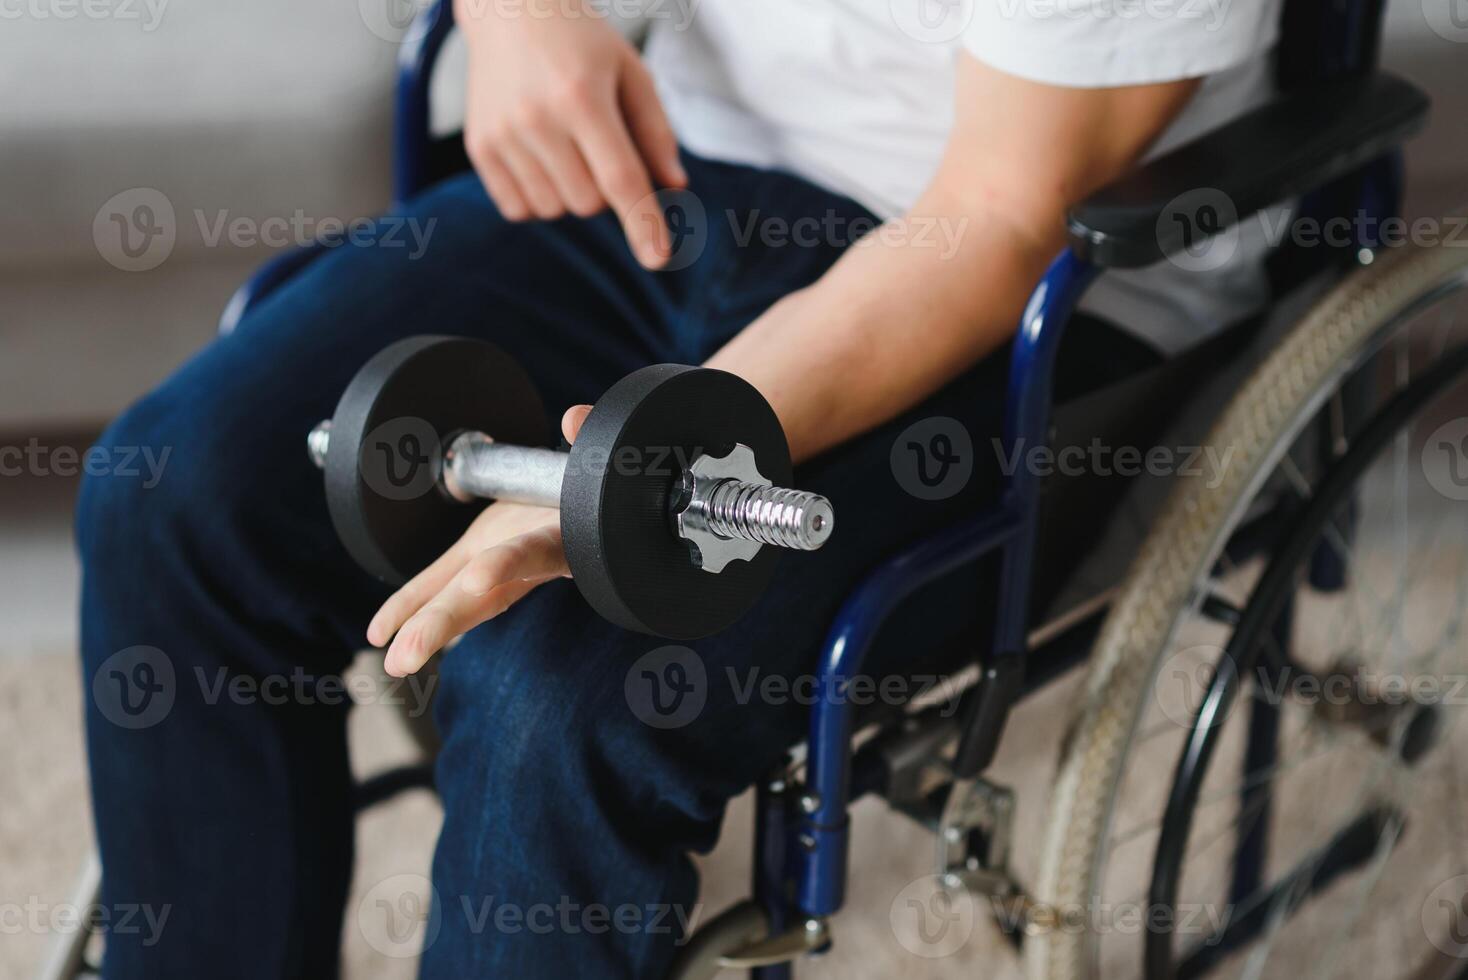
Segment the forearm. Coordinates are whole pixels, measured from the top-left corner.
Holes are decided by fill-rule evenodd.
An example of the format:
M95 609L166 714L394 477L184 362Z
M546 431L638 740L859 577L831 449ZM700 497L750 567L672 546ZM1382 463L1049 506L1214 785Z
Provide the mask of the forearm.
M937 174L907 218L910 235L884 235L880 229L850 249L818 283L780 302L721 350L710 363L744 376L766 395L783 421L796 459L803 460L906 411L1000 345L1014 331L1027 297L1063 241L1065 210L1126 170L1185 105L1198 85L1192 80L1106 89L1064 88L1004 75L964 54L959 60L954 130ZM938 236L915 234L925 222L937 222Z
M1027 296L1063 239L1059 210L1038 209L1031 220L1004 214L995 208L930 191L904 219L877 230L847 252L819 282L779 302L715 355L709 364L744 376L768 398L782 421L797 462L817 454L906 411L1002 344L1014 330Z

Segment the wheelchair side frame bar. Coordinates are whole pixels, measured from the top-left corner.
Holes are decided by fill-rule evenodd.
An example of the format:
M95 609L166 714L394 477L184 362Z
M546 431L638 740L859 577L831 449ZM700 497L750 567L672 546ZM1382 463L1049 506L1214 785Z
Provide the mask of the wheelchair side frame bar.
M452 5L444 0L435 0L413 20L399 50L395 105L392 178L393 209L398 209L425 187L430 179L429 146L431 142L431 83L433 71L442 48L454 25Z
M991 651L1022 657L1026 632L1039 502L1038 476L1023 466L1004 477L999 504L969 521L929 537L878 568L862 582L843 605L827 635L817 671L817 691L840 693L859 673L878 630L892 610L919 587L997 550L1001 553L1001 575ZM813 705L808 740L807 787L813 806L798 820L790 853L795 856L796 904L806 916L827 916L839 910L845 897L851 753L856 711L849 698L824 696ZM1046 446L1056 359L1066 322L1097 270L1068 249L1055 258L1025 307L1013 347L1003 433L1007 453L1017 445ZM991 755L993 746L968 747L970 755ZM768 882L758 893L779 896L782 890ZM772 919L785 919L787 910L768 908Z

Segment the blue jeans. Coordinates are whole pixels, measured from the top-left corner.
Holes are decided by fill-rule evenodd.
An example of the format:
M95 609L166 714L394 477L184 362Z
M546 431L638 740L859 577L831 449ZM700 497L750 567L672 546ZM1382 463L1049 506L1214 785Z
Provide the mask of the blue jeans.
M128 411L102 437L108 447L168 452L160 478L124 469L86 480L79 503L78 538L83 559L82 638L93 797L106 907L167 911L161 930L114 930L108 937L104 975L113 978L334 976L353 852L353 808L340 678L386 590L355 567L336 539L303 440L368 357L403 335L444 332L488 338L522 359L553 411L595 399L619 377L651 361L701 362L782 295L815 281L839 256L847 236L832 230L821 243L780 233L804 217L836 230L871 219L857 204L791 176L691 158L685 161L709 221L701 254L683 269L653 275L635 265L611 216L519 225L502 221L472 175L451 179L421 196L404 214L430 233L427 249L358 242L331 250ZM446 816L432 867L433 913L421 922L423 977L658 977L665 972L697 904L697 878L688 856L715 844L726 802L771 768L802 735L817 644L845 592L882 557L992 498L999 468L988 439L997 430L1006 365L996 356L901 418L800 468L797 483L830 496L841 520L821 553L785 556L772 588L741 623L680 653L599 620L567 581L547 585L443 655L434 712L444 742L435 773ZM883 670L918 671L976 627L987 592L978 567L922 594L890 629ZM894 471L894 441L910 424L935 417L957 418L973 437L976 467L963 491L934 501L910 494ZM1125 339L1100 331L1083 340L1082 364L1127 348ZM667 676L668 657L678 659L684 701L638 687ZM387 882L370 896L387 914L415 912ZM347 912L349 929L377 913L374 905Z

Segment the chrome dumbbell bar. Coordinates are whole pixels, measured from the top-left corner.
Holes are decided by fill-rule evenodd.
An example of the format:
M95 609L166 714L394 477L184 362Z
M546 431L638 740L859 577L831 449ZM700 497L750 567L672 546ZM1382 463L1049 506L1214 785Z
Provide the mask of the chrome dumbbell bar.
M691 544L693 561L703 570L718 573L731 561L751 559L763 545L806 551L820 549L834 528L834 513L829 500L818 494L773 486L758 470L751 449L738 444L723 458L700 453L686 469L674 515L679 535ZM441 482L445 492L461 502L488 499L555 508L560 504L562 486L570 455L561 451L495 442L484 433L466 432L455 437L444 454ZM323 421L308 435L308 451L317 468L324 467L331 436L331 422Z

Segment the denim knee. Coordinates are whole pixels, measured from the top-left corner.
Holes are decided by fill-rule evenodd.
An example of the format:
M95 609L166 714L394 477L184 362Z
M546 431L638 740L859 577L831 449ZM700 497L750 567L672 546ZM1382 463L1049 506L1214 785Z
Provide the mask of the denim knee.
M276 481L259 445L257 410L231 392L212 392L206 380L216 372L187 369L122 413L88 452L94 465L85 473L76 505L76 535L84 576L84 614L101 611L135 622L150 615L135 608L138 602L170 607L172 614L214 612L226 605L237 613L284 592L276 583L290 566L280 544L296 536L283 515L305 508L285 502L285 481Z
M179 444L186 441L184 414L170 405L166 394L158 392L136 404L113 422L82 458L83 475L76 507L76 539L84 571L103 570L111 557L122 552L145 553L167 545L173 530L187 521L186 511L198 505L187 493L181 492L180 461L188 458L188 453L179 454Z

